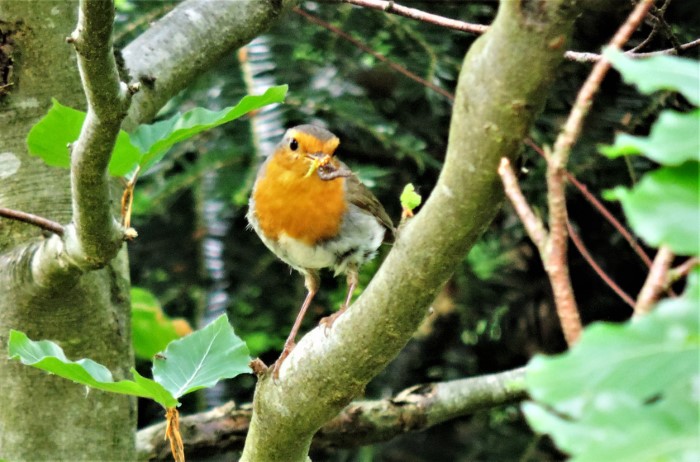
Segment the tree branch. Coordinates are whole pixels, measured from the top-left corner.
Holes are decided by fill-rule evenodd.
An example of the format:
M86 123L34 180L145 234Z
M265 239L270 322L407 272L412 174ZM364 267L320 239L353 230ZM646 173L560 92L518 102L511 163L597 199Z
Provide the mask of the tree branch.
M58 223L42 217L28 213L3 207L0 207L0 216L33 225L45 230L49 231L60 236L62 236L64 232L63 226Z
M459 31L478 34L482 34L487 31L489 26L478 24L474 24L452 19L429 13L416 9L403 6L392 1L374 0L341 0L345 2L367 8L391 13L424 22Z
M627 304L632 308L634 308L634 300L613 281L598 264L587 249L581 238L573 228L569 222L567 222L567 228L569 236L579 252L595 272L605 283L609 287Z
M508 159L504 157L501 161L498 172L501 177L506 195L510 201L524 226L530 238L538 248L541 255L544 255L549 235L541 219L535 215L524 196L518 182L516 175L512 168Z
M642 288L638 296L634 309L634 316L640 316L649 313L660 295L666 290L668 283L668 273L675 256L672 252L669 247L664 245L658 251Z
M402 434L425 430L437 424L482 410L520 400L526 396L524 385L525 368L477 377L415 386L402 391L392 398L373 401L358 401L347 406L334 418L323 426L314 437L312 447L316 449L361 446L385 441ZM241 450L249 427L252 412L249 407L237 408L234 403L230 402L206 412L182 417L180 421L185 443L185 451L189 458L197 458L198 454L209 454ZM165 423L160 423L140 430L137 435L138 460L166 461L171 459L168 443L163 439Z
M79 10L78 25L69 40L75 47L78 57L78 65L87 103L87 114L79 138L71 147L71 184L73 217L71 226L75 226L76 243L65 243L74 261L84 261L87 268L101 267L113 258L123 243L124 230L115 219L112 207L112 199L109 174L107 168L116 139L136 86L130 87L120 81L112 46L112 26L114 19L114 6L112 1L92 0L81 0Z
M58 233L40 242L31 242L27 248L16 248L16 255L8 255L9 260L31 271L31 276L18 272L12 273L20 284L32 280L33 287L52 288L75 280L84 272L103 267L116 256L123 243L124 230L114 218L110 188L110 180L107 169L115 141L135 88L130 88L120 82L112 49L111 33L114 16L113 1L80 0L77 28L67 40L74 45L78 56L78 66L87 101L87 115L77 141L71 145L71 188L72 222L63 228L63 233Z
M400 5L393 1L377 0L341 0L344 2L358 6L390 13L453 30L470 33L481 34L487 31L489 26L485 25L470 23L441 16L425 12L414 8L410 8ZM674 44L673 48L647 53L635 53L633 49L625 53L632 58L638 58L662 55L679 55L680 53L691 49L700 46L700 39L695 40L681 45ZM570 51L566 51L564 57L568 60L585 63L594 63L601 60L601 55L597 53Z
M274 383L269 375L260 376L254 401L254 412L242 459L246 461L306 461L313 434L363 390L367 382L398 354L427 313L427 307L468 250L494 217L502 201L502 191L496 170L501 157L516 157L536 115L544 104L548 86L554 78L576 12L567 0L540 3L541 8L523 8L520 1L503 1L492 27L473 44L465 59L457 89L445 162L439 180L421 211L407 223L383 264L364 292L347 312L337 320L328 334L316 327L300 341L281 367L279 380Z
M595 64L589 76L580 90L567 120L555 143L552 154L547 157L547 175L550 237L546 254L543 260L551 281L557 309L567 342L571 345L578 339L581 329L581 323L572 288L568 269L567 254L567 227L568 218L565 195L565 177L566 167L571 149L578 138L582 129L583 123L592 103L592 99L610 67L610 63L605 58ZM610 41L610 46L620 49L638 26L652 5L652 0L641 0Z
M247 43L270 27L285 12L301 0L271 0L215 2L211 0L185 0L122 50L125 65L131 76L142 83L142 89L134 99L125 126L127 130L140 123L149 122L166 102L189 84L204 70L213 66L233 50Z

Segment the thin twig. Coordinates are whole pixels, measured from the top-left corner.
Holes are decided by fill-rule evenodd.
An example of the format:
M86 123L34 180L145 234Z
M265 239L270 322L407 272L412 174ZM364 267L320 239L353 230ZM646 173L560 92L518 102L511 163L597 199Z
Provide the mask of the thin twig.
M305 11L298 7L294 7L293 11L310 21L332 32L342 38L348 41L358 48L380 60L396 71L426 87L427 87L453 101L455 96L450 92L424 79L383 55L377 52L363 43L342 30Z
M675 256L670 249L665 245L660 247L644 284L638 296L634 309L634 316L640 316L646 314L651 311L653 306L661 294L666 288L668 284L668 272Z
M695 267L700 265L700 260L696 257L691 257L676 267L671 269L668 274L668 283L672 284L684 277L686 277Z
M595 65L578 94L574 105L562 131L555 142L553 160L558 163L558 167L562 167L567 163L570 149L578 138L585 118L591 105L592 99L611 65L607 59L601 59ZM637 5L626 21L615 34L609 45L613 48L621 49L642 20L653 3L653 0L642 0Z
M489 26L485 25L470 23L441 16L413 8L409 8L398 4L392 1L376 0L342 0L343 2L367 8L395 14L423 22L446 28L463 32L478 34L482 34L487 30ZM676 55L693 48L700 46L700 39L698 39L672 48L649 53L642 53L626 52L629 57L637 58L661 55ZM594 63L601 60L601 54L589 52L566 51L564 56L567 60L585 63Z
M552 288L557 312L564 335L568 345L573 345L580 335L582 328L580 319L573 295L569 278L568 267L566 263L562 266L551 258L551 248L555 245L561 246L562 244L552 240L552 234L547 232L542 221L534 213L527 203L519 186L517 179L508 159L504 157L501 160L498 171L503 183L505 192L525 227L528 234L538 248L540 256L550 281Z
M403 6L392 1L374 0L342 0L344 2L367 8L395 14L409 18L451 29L470 33L481 34L487 31L489 26L479 24L475 24L443 17L416 9Z
M36 215L3 207L0 207L0 216L33 225L45 230L61 236L64 234L64 229L62 225L53 221Z
M567 227L570 238L579 252L599 277L626 303L632 308L634 309L635 304L634 300L615 283L597 263L587 249L581 238L571 225L570 222L567 222Z
M638 58L645 58L664 55L678 55L682 52L684 52L697 47L700 46L700 38L680 45L678 49L674 48L666 49L652 52L642 53L627 53L629 57Z
M505 193L513 206L517 214L523 223L528 234L543 255L548 238L548 234L541 219L535 215L524 196L520 187L516 176L508 159L503 157L500 162L498 171L503 183Z
M641 246L640 246L635 238L622 224L588 189L586 185L581 182L572 174L565 170L565 174L568 181L575 186L584 197L624 238L630 246L638 255L647 267L651 267L652 261ZM531 139L529 138L524 142L546 160L545 152Z

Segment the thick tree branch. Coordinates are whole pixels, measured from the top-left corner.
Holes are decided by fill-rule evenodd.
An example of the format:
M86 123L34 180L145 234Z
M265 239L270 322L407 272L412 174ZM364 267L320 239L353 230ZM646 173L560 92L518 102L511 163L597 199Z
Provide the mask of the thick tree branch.
M260 377L254 401L254 413L242 461L305 460L315 432L361 392L367 382L398 354L427 313L427 307L468 250L494 217L502 201L502 192L496 170L501 157L516 157L536 115L541 109L557 66L561 61L575 12L567 0L537 3L538 8L526 8L530 3L518 1L502 1L496 20L489 30L473 44L465 60L459 80L450 130L446 160L438 182L420 213L407 223L383 264L365 291L348 311L336 321L327 335L321 328L314 329L303 338L282 366L279 380L275 383L268 374Z
M525 368L471 378L415 386L403 391L392 398L373 401L358 401L349 405L337 416L323 426L315 436L312 443L313 448L355 447L385 441L404 433L425 430L437 424L482 410L519 400L525 397L524 382ZM185 439L185 451L189 458L197 458L198 454L209 454L241 450L249 427L252 411L248 408L236 408L235 403L229 403L203 413L182 417L180 421ZM166 423L160 423L140 430L137 435L138 460L166 461L171 459L168 443L163 438Z
M88 267L101 267L113 258L123 243L124 230L115 219L112 207L112 199L109 174L107 169L120 127L136 87L129 88L120 80L112 48L112 26L114 19L114 6L112 1L84 0L80 2L78 24L70 39L78 54L78 65L87 103L87 115L78 139L71 147L71 183L73 219L77 240L75 249L69 241L66 246L75 262L83 260Z
M130 88L120 82L113 54L111 37L114 14L114 6L112 1L82 0L80 4L77 27L67 41L75 46L81 78L87 101L87 115L78 140L71 145L71 182L72 222L63 228L63 233L54 235L43 241L31 243L28 248L18 248L15 255L8 255L8 259L19 268L30 271L31 275L18 271L11 272L19 285L31 279L34 287L53 288L74 280L86 271L102 267L115 257L123 242L123 229L114 218L110 188L110 181L107 168L115 141L135 88Z
M131 106L125 129L129 129L139 123L149 122L166 102L193 81L203 71L213 66L228 54L267 30L280 16L283 12L298 4L300 0L273 0L241 1L185 0L122 50L125 65L131 76L142 83L142 88Z

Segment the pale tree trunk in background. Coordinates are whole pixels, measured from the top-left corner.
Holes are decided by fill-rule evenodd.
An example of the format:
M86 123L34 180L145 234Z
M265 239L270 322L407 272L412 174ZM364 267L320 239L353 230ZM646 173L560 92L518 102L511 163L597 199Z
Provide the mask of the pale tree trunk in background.
M67 275L64 282L54 287L39 287L31 280L19 280L13 276L27 272L8 270L18 262L24 263L32 252L32 243L44 239L39 228L3 219L0 223L0 457L13 461L28 460L128 460L134 458L135 401L123 396L96 391L87 392L84 387L7 359L8 329L22 330L35 339L50 339L58 342L72 359L89 357L107 366L117 379L126 378L132 363L129 318L129 276L125 249L105 268L78 276ZM85 108L74 49L64 41L77 24L77 2L21 1L0 1L0 29L9 40L13 62L13 83L7 95L0 98L0 206L26 211L66 224L71 218L69 171L45 166L42 161L28 155L25 141L29 130L47 112L53 96L62 103L80 109Z

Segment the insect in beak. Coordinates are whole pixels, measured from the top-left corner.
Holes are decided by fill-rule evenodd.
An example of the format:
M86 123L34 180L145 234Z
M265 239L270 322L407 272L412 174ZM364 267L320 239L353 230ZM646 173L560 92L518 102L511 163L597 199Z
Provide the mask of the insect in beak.
M317 153L313 154L307 154L305 157L311 161L308 172L304 175L304 179L310 177L320 167L327 165L331 159L331 155L322 153Z

